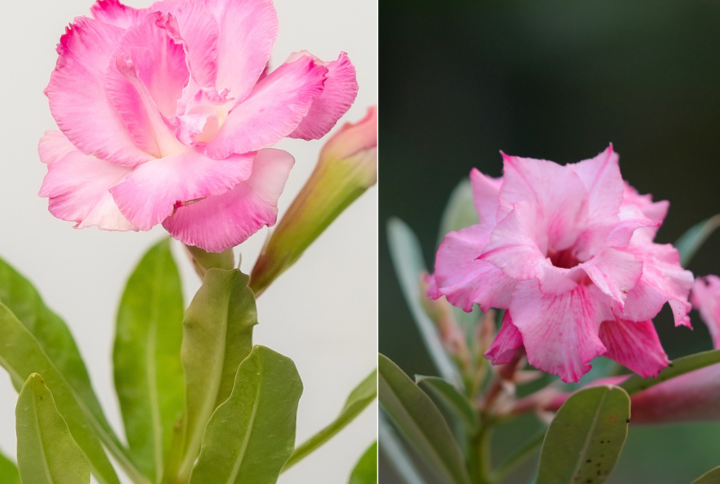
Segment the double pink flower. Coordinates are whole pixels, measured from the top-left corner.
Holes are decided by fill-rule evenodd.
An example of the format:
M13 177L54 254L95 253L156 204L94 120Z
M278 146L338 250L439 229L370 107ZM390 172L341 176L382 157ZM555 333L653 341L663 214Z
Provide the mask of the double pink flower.
M666 302L672 307L676 325L690 325L688 295L693 282L692 274L681 268L677 251L670 245L655 244L653 239L667 212L668 202L653 203L650 196L641 196L622 180L616 155L610 147L594 159L563 166L551 162L504 155L504 176L500 179L488 178L475 169L471 174L476 207L480 216L480 224L448 234L438 250L430 297L444 296L453 304L469 311L476 302L484 311L492 307L506 309L502 328L485 356L497 365L508 362L519 348L524 347L531 365L559 376L566 382L577 381L590 369L589 361L603 354L645 377L656 374L669 363L651 321Z
M343 52L336 61L324 62L306 52L293 54L285 63L269 73L267 67L279 24L271 0L168 0L155 3L149 9L133 9L113 0L99 0L91 9L94 18L77 17L58 45L59 58L46 92L53 115L61 132L51 131L40 141L40 157L49 167L40 194L49 198L50 212L58 218L76 222L76 227L96 226L106 230L148 230L161 222L174 238L215 253L236 245L264 226L276 223L277 203L295 159L288 152L267 148L285 137L317 140L329 131L353 103L357 90L354 67Z

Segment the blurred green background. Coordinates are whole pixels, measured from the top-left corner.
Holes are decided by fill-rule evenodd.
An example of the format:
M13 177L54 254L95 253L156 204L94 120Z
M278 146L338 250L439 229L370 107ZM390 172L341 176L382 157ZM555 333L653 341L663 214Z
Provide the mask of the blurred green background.
M500 150L513 155L548 159L562 163L579 161L596 155L612 142L619 155L624 178L640 191L671 202L670 213L656 240L671 243L692 225L720 211L720 0L531 0L477 1L380 0L380 137L381 141L380 202L380 349L410 374L434 372L401 295L389 257L384 226L390 217L400 217L420 236L428 265L432 266L440 216L452 188L475 167L492 176L501 176ZM623 456L608 484L641 483L686 484L720 462L720 424L698 424L632 428ZM711 348L708 332L694 311L692 317L695 329L674 328L667 308L655 320L663 345L671 358ZM720 274L720 234L713 235L688 267L697 275ZM527 429L518 424L498 437L501 454L515 445ZM505 482L527 484L532 464ZM399 482L383 462L380 483Z

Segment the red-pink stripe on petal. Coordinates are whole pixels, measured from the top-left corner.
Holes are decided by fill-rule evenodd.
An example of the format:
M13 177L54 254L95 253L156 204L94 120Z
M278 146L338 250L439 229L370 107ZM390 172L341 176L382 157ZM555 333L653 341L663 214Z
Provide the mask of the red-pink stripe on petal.
M147 9L137 9L124 5L118 0L98 0L91 8L91 12L94 18L104 23L124 29L128 28L143 17L147 13Z

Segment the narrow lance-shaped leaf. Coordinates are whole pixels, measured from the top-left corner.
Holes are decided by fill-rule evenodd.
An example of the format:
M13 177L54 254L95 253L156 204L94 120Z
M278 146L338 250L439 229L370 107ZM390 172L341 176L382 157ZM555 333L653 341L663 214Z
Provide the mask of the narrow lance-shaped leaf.
M41 373L47 385L53 389L53 393L58 410L63 416L73 437L90 461L94 474L102 484L120 484L112 466L105 453L101 442L113 444L107 435L102 435L102 428L80 398L75 394L65 378L49 359L33 336L5 305L0 304L0 364L8 371L14 384L21 387L24 381L33 373ZM148 482L136 471L130 476L138 483ZM134 467L125 460L125 469L131 473ZM123 456L119 452L115 455Z
M29 484L86 484L90 482L90 466L84 454L73 438L64 419L58 411L51 392L45 385L40 375L35 373L28 378L19 395L16 410L16 429L18 441L18 461L19 471L22 481Z
M649 378L645 379L637 375L632 376L619 385L622 388L630 395L640 392L658 384L689 372L715 364L720 362L720 349L716 349L694 354L673 360L666 368L659 372L657 378Z
M377 442L374 442L365 452L356 465L352 472L349 480L349 484L377 484L378 480L377 463L377 455L378 449Z
M297 408L303 387L293 361L263 346L256 346L250 355L239 367L230 398L217 409L209 422L203 439L201 452L190 479L190 484L222 483L227 484L274 484L277 480L281 470L293 450L295 438Z
M129 279L119 307L113 356L115 385L122 413L128 444L141 471L155 482L163 468L164 455L169 449L174 426L182 414L184 408L185 388L180 352L182 339L183 301L180 277L171 253L170 240L165 239L154 246L147 252Z
M253 293L247 286L249 277L236 270L209 269L206 273L201 287L186 311L183 323L182 361L187 383L185 420L184 457L178 474L180 482L185 482L197 457L208 420L217 407L230 396L238 366L252 351L252 328L257 322L257 312Z
M452 384L438 377L416 376L416 381L419 387L434 399L441 401L467 428L468 432L474 432L477 428L479 424L478 412L468 398L457 390Z
M413 383L405 373L384 355L379 355L379 381L380 401L389 416L404 435L409 443L420 455L429 468L433 470L442 481L449 484L469 484L469 479L460 447L442 415L429 397Z
M716 467L701 476L691 484L716 484L720 483L720 467Z
M585 389L574 394L565 402L552 422L546 434L541 453L537 484L572 484L589 482L599 484L605 481L617 462L626 439L630 414L630 399L627 393L620 388L611 386L598 386Z
M720 215L716 215L695 225L686 231L674 244L680 255L680 262L683 267L687 266L701 246L707 239L720 225Z
M398 219L392 219L388 224L388 238L391 256L396 273L406 301L411 311L427 349L441 376L445 379L458 384L462 384L462 379L457 369L445 352L439 339L437 331L433 323L421 305L420 283L420 277L426 270L419 243L415 235L408 226Z
M426 484L424 479L417 469L415 464L395 431L387 419L385 410L381 407L378 413L378 425L379 449L383 453L398 475L403 480L405 484Z
M8 458L0 452L0 482L7 484L20 484L19 475L16 465Z
M286 470L329 440L357 417L377 396L377 370L374 370L371 374L362 381L351 393L345 403L339 415L335 420L296 449L286 464L283 470Z

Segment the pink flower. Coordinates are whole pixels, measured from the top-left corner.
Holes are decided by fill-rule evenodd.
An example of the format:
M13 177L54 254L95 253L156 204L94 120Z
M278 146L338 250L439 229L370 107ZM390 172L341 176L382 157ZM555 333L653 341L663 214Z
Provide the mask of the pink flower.
M343 52L336 61L324 62L306 52L297 53L276 69L268 73L268 62L279 25L271 0L162 0L143 10L120 5L119 0L99 0L91 9L93 18L77 17L58 45L59 58L46 91L52 113L62 133L50 130L40 142L40 157L49 168L39 195L49 198L50 213L61 219L75 222L78 228L94 226L107 230L147 230L160 223L178 240L216 253L238 244L261 228L276 223L277 203L294 161L288 152L266 148L284 137L318 139L328 132L354 101L357 90L354 67Z
M691 273L680 268L678 252L670 245L657 244L652 241L667 211L668 202L653 203L649 196L641 196L621 179L617 154L610 148L591 160L563 166L550 162L504 155L504 178L490 179L476 170L471 173L475 202L481 223L446 236L437 253L434 278L428 294L436 298L444 295L453 304L469 311L476 302L484 311L491 307L507 309L501 330L485 356L495 364L507 363L519 348L524 347L531 365L559 376L566 382L577 381L590 369L589 361L603 354L645 377L656 374L669 363L651 321L667 301L673 310L676 325L690 325L687 315L691 307L687 299L693 281Z

